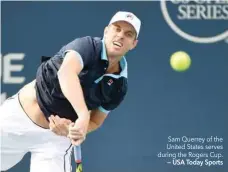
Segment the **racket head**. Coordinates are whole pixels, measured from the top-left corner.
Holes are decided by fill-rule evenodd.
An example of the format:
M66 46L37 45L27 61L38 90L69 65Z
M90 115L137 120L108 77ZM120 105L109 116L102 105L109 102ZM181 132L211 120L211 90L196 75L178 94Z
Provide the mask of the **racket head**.
M76 166L77 164L76 171L77 172L83 172L82 163L77 163Z

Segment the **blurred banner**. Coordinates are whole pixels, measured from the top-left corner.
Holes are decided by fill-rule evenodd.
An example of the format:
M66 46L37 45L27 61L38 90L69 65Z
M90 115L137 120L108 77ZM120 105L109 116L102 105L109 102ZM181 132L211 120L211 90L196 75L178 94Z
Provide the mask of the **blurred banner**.
M40 63L40 56L53 56L65 44L78 37L88 36L95 36L102 37L105 28L114 14L118 11L130 11L136 14L142 21L142 25L137 48L126 55L129 68L129 91L122 105L110 114L105 123L99 130L89 135L82 147L85 172L140 172L160 171L165 172L227 172L228 168L226 161L228 157L227 145L228 97L228 16L228 0L222 0L212 1L208 0L174 0L170 1L152 2L147 1L141 2L36 2L2 2L1 11L2 16L1 29L2 50L1 55L1 98L2 102L8 97L14 94L24 85L35 78L36 70ZM183 72L174 71L170 65L170 56L177 51L185 51L190 57L192 62L190 68ZM30 155L28 153L21 162L8 171L10 172L29 172Z

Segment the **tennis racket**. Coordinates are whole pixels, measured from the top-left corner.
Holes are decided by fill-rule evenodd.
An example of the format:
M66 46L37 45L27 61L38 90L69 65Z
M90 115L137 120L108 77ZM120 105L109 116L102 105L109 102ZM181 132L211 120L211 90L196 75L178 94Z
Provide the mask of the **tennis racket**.
M78 146L74 146L74 156L76 164L76 172L83 172L82 163L81 147L80 145Z

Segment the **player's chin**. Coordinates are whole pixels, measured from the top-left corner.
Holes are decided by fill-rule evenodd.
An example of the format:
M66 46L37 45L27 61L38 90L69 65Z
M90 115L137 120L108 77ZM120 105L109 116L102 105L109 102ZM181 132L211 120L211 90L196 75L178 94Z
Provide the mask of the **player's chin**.
M119 49L113 49L110 54L112 54L110 55L116 57L123 56L125 54L123 50Z

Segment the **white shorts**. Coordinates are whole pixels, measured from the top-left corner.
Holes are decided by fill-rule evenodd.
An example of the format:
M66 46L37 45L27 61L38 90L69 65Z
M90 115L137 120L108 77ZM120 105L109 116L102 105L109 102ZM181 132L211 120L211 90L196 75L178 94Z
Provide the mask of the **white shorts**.
M1 141L0 147L1 155L1 162L0 171L5 171L9 169L18 163L23 157L27 152L31 152L30 172L69 172L72 170L71 163L71 154L72 146L70 140L66 137L62 136L58 136L52 132L48 129L45 129L37 125L31 121L24 111L21 106L17 95L9 98L0 106L0 119Z

